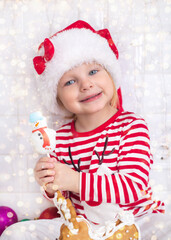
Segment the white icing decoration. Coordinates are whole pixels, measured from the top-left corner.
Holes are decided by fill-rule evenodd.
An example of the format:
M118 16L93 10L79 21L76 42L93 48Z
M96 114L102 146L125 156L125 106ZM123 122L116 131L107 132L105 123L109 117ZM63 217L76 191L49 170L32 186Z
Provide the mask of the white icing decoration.
M80 216L77 219L78 222L82 221L86 221L88 227L88 231L90 238L92 238L94 240L104 240L108 238L114 234L115 232L121 228L122 228L126 225L130 225L134 224L134 215L130 212L126 212L122 210L118 215L118 219L119 219L123 222L116 226L116 221L108 221L104 224L106 225L98 228L99 229L94 229L90 224L84 217ZM140 240L140 238L138 239Z
M134 216L132 212L128 211L123 211L123 210L118 213L118 218L126 225L130 225L134 224Z
M73 223L71 222L67 222L67 225L70 230L74 229Z
M88 231L89 237L93 240L104 240L110 237L118 230L126 225L130 225L135 224L135 225L138 230L139 236L138 240L140 240L140 233L139 229L135 223L134 222L134 215L130 212L121 210L118 214L117 217L118 215L117 219L115 219L108 221L105 222L105 226L99 226L101 227L94 229L96 228L91 225L90 225L89 221L84 218L83 216L79 216L76 218L77 222L85 221L86 222L88 227ZM66 218L65 221L65 225L67 226L71 233L75 235L78 234L79 229L75 229L73 223L68 220L72 218L71 217L70 211L67 206L67 202L65 199L59 198L58 202L57 199L57 193L55 193L55 196L53 200L55 205L59 210L62 217L61 208ZM116 222L118 218L121 222L120 224L116 226ZM129 232L128 230L125 232ZM132 238L129 239L132 240Z
M63 201L62 201L61 197L58 201L58 205L59 203L61 205Z
M88 229L88 233L91 239L92 238L94 240L104 240L108 238L113 235L116 231L123 227L124 227L124 225L126 224L122 223L117 226L116 227L116 222L110 221L106 222L106 225L98 228L99 229L93 229L93 228L90 224L84 217L80 216L78 216L80 217L75 219L79 222L84 221L87 223Z
M61 210L65 212L66 210L66 205L65 201L66 201L65 199L62 203Z
M75 235L78 234L79 229L74 229L73 223L68 221L67 223L66 221L66 224L69 229L71 233Z
M71 219L71 214L70 213L66 213L65 216L65 217L67 220Z
M57 197L58 195L56 191L53 199L54 204L57 208L62 218L63 216L63 215L61 211L60 206L62 203L62 199L59 199L59 201L57 201Z
M77 235L79 230L80 229L69 229L72 234Z
M71 220L71 215L70 211L67 206L67 201L65 199L61 198L60 197L57 201L57 192L55 192L55 197L54 195L53 201L55 205L58 209L60 213L61 216L63 216L64 213L65 219L65 225L67 226L71 233L76 235L77 234L78 234L79 229L74 229L73 223L68 221L70 218ZM63 212L63 213L62 215L61 209Z

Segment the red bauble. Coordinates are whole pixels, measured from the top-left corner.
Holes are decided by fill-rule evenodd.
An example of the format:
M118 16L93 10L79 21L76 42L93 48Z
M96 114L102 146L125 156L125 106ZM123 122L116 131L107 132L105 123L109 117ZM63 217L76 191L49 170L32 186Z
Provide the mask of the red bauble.
M60 216L60 215L57 208L55 207L50 207L46 209L40 214L39 219L48 219L59 218Z

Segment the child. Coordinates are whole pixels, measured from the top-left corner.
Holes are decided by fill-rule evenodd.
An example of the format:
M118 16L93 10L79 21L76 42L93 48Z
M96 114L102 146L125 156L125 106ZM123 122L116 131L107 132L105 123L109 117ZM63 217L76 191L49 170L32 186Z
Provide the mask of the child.
M44 187L46 196L50 198L54 196L56 189L67 192L75 207L77 213L82 215L90 221L97 224L104 225L106 221L114 219L121 210L130 211L134 214L135 218L139 217L148 213L153 213L164 212L164 203L152 200L152 192L149 183L149 172L152 162L152 156L150 150L150 141L147 127L145 121L131 112L123 111L121 100L121 95L118 96L116 89L119 85L120 81L118 58L118 51L107 29L96 31L87 23L82 21L77 21L63 30L56 33L50 39L46 39L40 46L39 50L45 52L34 58L34 66L37 72L40 76L38 79L39 88L43 96L43 101L51 112L60 114L64 117L70 118L69 122L57 130L56 135L56 148L50 158L46 157L41 158L37 163L35 167L35 177L38 183ZM49 239L54 240L58 237L60 225L62 224L62 220L57 219L53 220L34 221L35 230L34 228L35 239ZM32 234L28 224L24 223L26 231L19 233L20 224L11 226L12 238L4 233L1 239L20 239L16 237L22 235L22 239L31 239ZM54 231L51 234L47 228L47 222L53 226Z

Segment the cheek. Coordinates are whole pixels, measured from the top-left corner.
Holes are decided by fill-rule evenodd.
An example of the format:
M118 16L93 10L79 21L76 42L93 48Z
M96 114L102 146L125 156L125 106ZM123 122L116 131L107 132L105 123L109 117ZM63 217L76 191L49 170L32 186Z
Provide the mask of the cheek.
M107 90L109 95L112 96L113 96L114 92L113 85L109 85L108 90Z
M69 99L72 92L67 91L67 89L61 89L63 90L59 90L58 95L60 99L63 104L67 101L69 100L67 99Z
M74 93L75 92L71 90L69 91L65 91L60 94L60 99L66 109L67 108L69 111L70 109L73 105L74 103L74 99L75 101L76 97Z
M114 94L114 88L112 83L110 82L112 81L108 81L108 83L107 81L105 86L106 92L110 99L111 98L112 98Z

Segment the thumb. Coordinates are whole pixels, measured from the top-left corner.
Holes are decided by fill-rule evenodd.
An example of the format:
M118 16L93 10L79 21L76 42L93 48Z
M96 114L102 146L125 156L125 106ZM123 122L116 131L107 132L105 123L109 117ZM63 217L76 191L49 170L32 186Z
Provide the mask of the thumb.
M57 191L59 188L59 186L57 184L53 183L48 183L47 185L46 183L46 188L49 188L53 190L53 191Z

